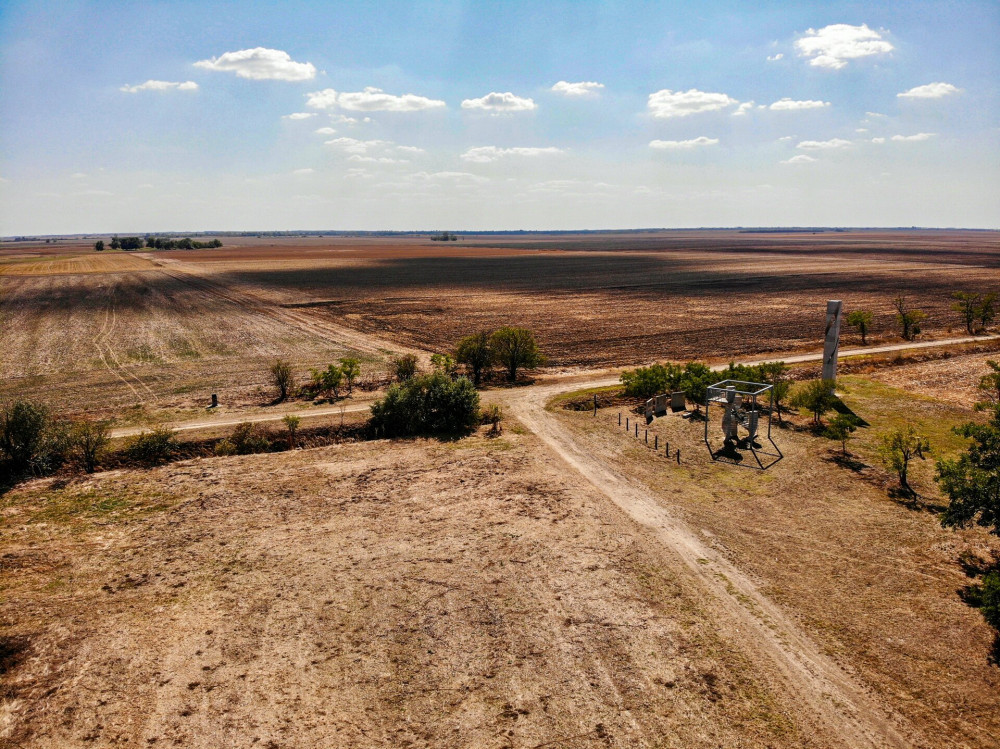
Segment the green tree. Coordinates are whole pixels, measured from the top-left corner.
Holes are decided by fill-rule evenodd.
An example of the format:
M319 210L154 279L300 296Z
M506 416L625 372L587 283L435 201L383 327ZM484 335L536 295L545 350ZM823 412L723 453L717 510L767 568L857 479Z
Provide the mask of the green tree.
M527 329L507 326L501 328L494 332L490 338L490 345L495 353L496 359L506 370L509 382L515 382L518 370L524 368L533 368L541 365L545 359L539 348L532 332Z
M454 376L457 369L457 363L453 357L448 354L433 354L431 357L431 363L434 370L442 373L448 376Z
M294 376L291 365L287 360L279 359L274 361L270 367L271 382L278 391L277 402L285 401L294 387Z
M149 433L143 432L130 440L123 451L126 458L146 466L154 466L167 462L177 453L179 446L172 430L168 427L157 427Z
M377 436L395 437L425 434L453 434L468 433L480 423L479 396L471 381L464 377L453 379L439 372L431 374L416 376L399 384L391 385L384 398L371 405L371 426Z
M921 311L910 308L904 295L899 295L894 299L893 304L897 311L897 321L901 327L901 333L904 340L913 341L921 331L920 324L926 315Z
M870 330L874 320L874 314L869 310L854 310L847 315L846 320L847 324L855 328L861 336L862 345L866 345L866 339L867 335Z
M460 339L455 350L455 360L459 363L465 365L467 372L471 371L474 386L479 387L481 383L483 374L492 366L495 360L495 355L490 342L491 332L481 331Z
M115 234L110 241L110 248L113 250L121 250L121 243L119 237Z
M977 404L977 410L983 410L991 407L1000 405L1000 362L989 360L986 363L991 371L982 376L978 385L979 392L985 397L985 401Z
M330 364L322 374L322 382L323 390L328 393L332 393L335 400L339 398L339 390L344 381L343 371L341 367Z
M349 394L353 394L353 385L361 373L360 361L357 358L349 357L339 359L344 379L347 385Z
M846 444L848 440L852 438L854 433L860 424L860 420L856 416L846 413L841 414L837 414L829 423L823 433L829 439L840 441L842 445L842 455L847 456Z
M790 369L786 363L782 361L776 362L767 362L760 365L759 370L762 381L772 386L773 398L773 404L778 416L779 424L782 419L781 404L786 398L791 386Z
M990 419L985 423L968 422L955 428L955 432L971 440L966 452L954 459L940 459L936 465L938 482L942 490L949 498L949 504L942 517L942 522L945 526L964 527L974 523L987 528L990 533L1000 536L1000 406L993 406Z
M105 244L103 240L96 240L94 247L95 251L101 252L105 250Z
M81 420L74 423L71 428L70 437L72 446L79 457L86 473L93 473L105 452L110 441L110 428L111 422L106 420Z
M834 380L822 380L818 379L802 384L793 394L790 401L792 406L798 408L804 408L813 414L813 424L817 426L821 424L822 415L831 409L837 403L837 398L834 392L836 384Z
M976 311L976 316L980 324L981 329L985 331L995 318L996 314L996 310L997 294L992 292L982 295L979 306Z
M908 470L909 462L914 458L926 459L924 453L930 452L930 444L927 438L918 434L911 424L903 428L892 428L881 436L878 451L879 458L886 467L896 472L899 480L900 488L908 494L915 494L908 482Z
M982 299L981 295L977 293L960 291L955 291L951 296L955 300L952 305L952 309L959 314L960 318L966 326L967 331L970 335L974 333L974 325L976 321Z

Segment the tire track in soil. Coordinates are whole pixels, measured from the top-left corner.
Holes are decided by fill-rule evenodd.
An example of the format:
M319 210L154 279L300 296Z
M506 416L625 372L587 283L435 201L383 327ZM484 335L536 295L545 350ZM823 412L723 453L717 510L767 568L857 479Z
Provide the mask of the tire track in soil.
M117 324L117 314L116 307L113 300L111 302L111 323L107 333L103 339L103 343L107 350L108 355L114 362L119 371L133 380L148 393L155 404L157 398L155 392L140 378L123 365L112 347L108 341Z
M335 341L362 353L381 358L388 354L403 355L413 353L424 366L428 366L430 353L423 349L406 346L361 332L355 329L335 323L303 308L284 308L245 290L235 291L205 277L183 269L180 261L171 261L144 255L140 256L151 260L158 266L157 270L195 289L234 304L245 310L297 328L311 335L327 340Z
M112 366L108 361L103 347L105 339L110 333L108 331L111 307L106 307L102 327L92 340L93 344L104 367L113 374L126 385L138 401L142 402L143 398L130 381L124 377L117 367Z
M578 441L545 407L548 399L564 391L582 386L546 385L510 395L506 399L512 413L574 471L583 476L634 521L651 531L659 542L680 560L683 570L709 595L706 603L722 633L748 651L754 662L760 665L777 692L795 707L806 725L850 747L909 747L920 744L905 721L828 657L776 604L761 593L752 579L702 541L688 526L676 518L647 488L632 481Z

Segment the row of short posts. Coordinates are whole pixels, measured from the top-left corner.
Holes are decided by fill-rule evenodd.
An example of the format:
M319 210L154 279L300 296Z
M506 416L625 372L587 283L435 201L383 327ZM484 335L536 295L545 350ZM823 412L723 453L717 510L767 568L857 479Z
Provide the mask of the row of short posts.
M634 428L633 423L630 417L625 417L625 431L630 432L634 430L634 435L637 439L639 435L639 425L638 420L634 420ZM674 452L674 454L677 464L680 465L681 461L681 451L678 447ZM668 459L671 455L669 447L669 442L665 440L664 454ZM653 447L655 452L659 452L658 435L654 435L654 443ZM644 432L644 443L648 446L648 428ZM618 413L618 424L622 427L622 412ZM596 414L596 395L595 397L595 416Z

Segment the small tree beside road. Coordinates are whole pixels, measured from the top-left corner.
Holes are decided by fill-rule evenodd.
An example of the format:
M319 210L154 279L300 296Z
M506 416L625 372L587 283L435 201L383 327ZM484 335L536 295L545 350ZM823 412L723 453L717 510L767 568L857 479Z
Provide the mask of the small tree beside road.
M459 363L465 365L467 372L471 372L474 386L479 387L481 383L483 374L492 366L495 360L495 355L491 343L491 332L481 331L460 339L455 350L455 360Z
M800 386L793 395L791 399L791 405L798 408L804 408L813 414L813 424L817 426L821 424L822 415L833 407L838 402L834 391L836 383L832 380L812 380Z
M847 315L846 320L847 324L856 329L860 335L862 346L867 344L866 337L872 326L874 319L874 314L869 310L854 310Z
M294 377L291 365L287 360L279 359L273 362L270 368L271 382L278 391L277 402L285 401L294 387Z
M490 338L490 344L495 354L497 361L506 369L509 382L516 382L518 369L533 368L541 365L544 361L544 357L539 349L532 332L526 328L508 327L502 327L492 334Z
M925 315L922 311L911 308L908 304L904 295L899 295L894 299L893 304L897 311L897 321L901 327L901 334L904 340L911 341L921 332L920 323L924 319Z

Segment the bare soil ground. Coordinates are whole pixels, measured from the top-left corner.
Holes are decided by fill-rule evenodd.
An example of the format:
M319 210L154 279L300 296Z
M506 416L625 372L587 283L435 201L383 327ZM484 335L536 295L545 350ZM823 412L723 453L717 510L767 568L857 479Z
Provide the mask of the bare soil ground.
M848 309L869 308L877 313L873 342L897 338L893 297L901 293L926 313L925 336L953 336L963 328L950 308L950 292L962 289L994 289L1000 257L1000 234L993 232L872 232L775 235L731 232L665 233L653 234L464 239L458 246L412 240L332 240L328 248L276 243L169 254L223 285L249 288L279 304L306 309L368 333L434 351L448 350L463 334L510 323L534 329L554 366L628 365L655 359L706 356L741 357L814 346L822 334L825 299L841 298Z

